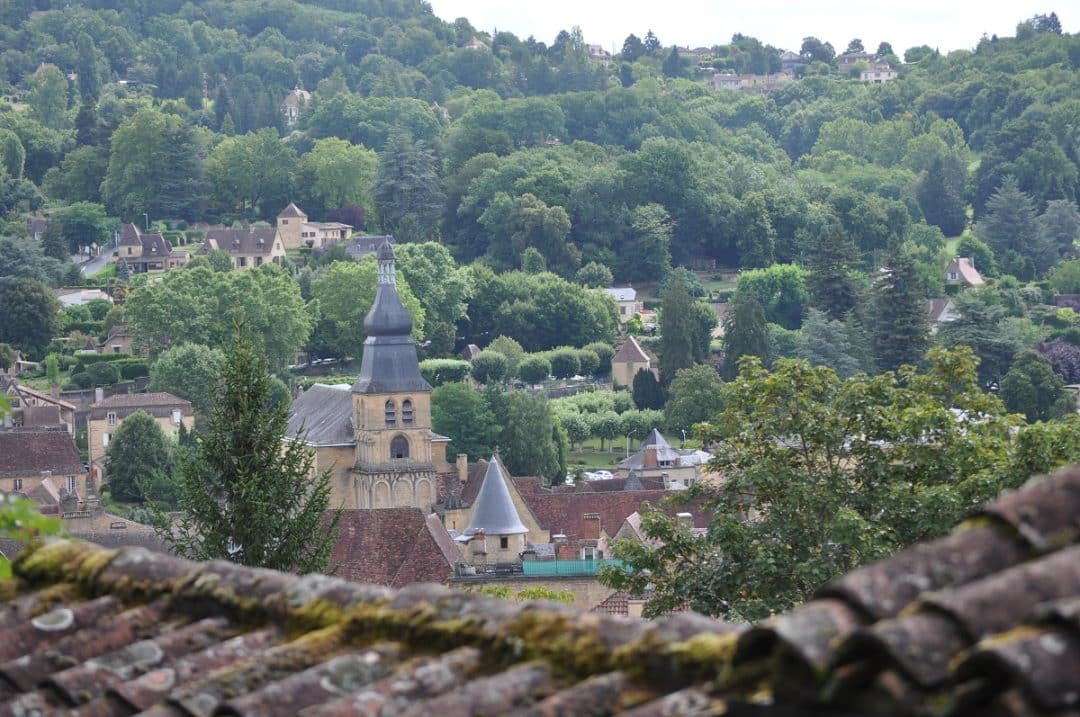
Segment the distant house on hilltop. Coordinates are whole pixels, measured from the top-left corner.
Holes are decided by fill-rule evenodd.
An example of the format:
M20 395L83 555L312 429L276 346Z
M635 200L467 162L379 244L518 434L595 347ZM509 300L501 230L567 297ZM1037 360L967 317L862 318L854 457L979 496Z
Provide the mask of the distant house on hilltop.
M296 86L284 99L279 105L279 110L282 114L287 126L292 126L296 124L303 109L310 104L311 98L311 93Z
M974 259L970 257L954 257L945 270L945 284L951 286L961 286L968 287L981 286L985 284L985 280L975 268Z
M260 266L267 263L280 264L285 255L285 248L277 230L272 227L257 228L247 227L245 228L211 229L206 231L206 240L198 253L203 256L212 251L222 251L228 253L232 261L233 268L242 269Z
M144 233L133 223L128 223L122 227L117 246L117 255L129 265L131 273L155 273L167 271L184 266L191 256L187 251L175 251L160 232Z
M624 324L634 317L642 307L641 303L637 301L636 289L629 287L609 287L602 290L615 301L618 307L618 318L620 323Z
M316 249L324 249L335 243L345 240L352 234L353 226L337 222L313 222L308 220L308 216L292 202L277 216L277 231L286 250L306 246Z

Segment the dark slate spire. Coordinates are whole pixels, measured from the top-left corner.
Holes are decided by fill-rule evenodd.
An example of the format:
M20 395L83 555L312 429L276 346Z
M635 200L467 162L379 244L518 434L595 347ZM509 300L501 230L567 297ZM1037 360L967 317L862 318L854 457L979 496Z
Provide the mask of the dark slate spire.
M391 243L384 240L377 253L378 274L376 296L371 309L365 317L364 324L366 335L359 378L351 390L360 393L389 393L430 391L431 387L420 374L415 343L411 338L412 318L401 302L396 287L395 256Z
M513 535L524 534L529 531L523 524L515 507L497 456L493 456L489 464L479 491L472 507L472 514L465 534L471 535L481 530L490 535Z

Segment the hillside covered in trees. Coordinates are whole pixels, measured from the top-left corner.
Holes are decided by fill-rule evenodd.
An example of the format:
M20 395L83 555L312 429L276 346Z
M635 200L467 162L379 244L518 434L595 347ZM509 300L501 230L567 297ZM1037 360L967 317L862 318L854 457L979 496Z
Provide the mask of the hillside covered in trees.
M102 207L107 218L189 220L267 219L294 198L316 219L345 207L360 208L367 229L394 232L402 241L440 238L462 262L480 258L497 270L519 266L526 247L538 249L549 269L569 279L591 261L604 265L621 281L660 280L669 267L703 257L733 268L806 260L834 233L849 241L851 267L871 270L891 250L906 246L929 279L943 266L945 238L962 234L973 218L983 268L1030 278L1044 273L1071 247L1049 244L1033 224L1001 230L1001 203L1028 214L1074 217L1078 190L1077 125L1080 119L1080 38L1063 34L1053 13L1019 23L1016 38L982 38L974 50L940 56L928 47L908 48L901 59L886 42L875 53L900 67L898 80L867 85L839 71L832 44L807 37L791 81L766 94L711 90L706 81L715 71L768 72L779 69L780 50L743 36L685 58L650 33L629 37L620 56L595 59L578 30L562 33L551 43L477 31L464 19L444 23L420 2L344 0L254 2L75 2L59 7L27 0L6 4L0 19L0 89L12 100L0 106L4 214L15 234L22 212L84 201ZM278 107L297 86L310 91L291 124Z

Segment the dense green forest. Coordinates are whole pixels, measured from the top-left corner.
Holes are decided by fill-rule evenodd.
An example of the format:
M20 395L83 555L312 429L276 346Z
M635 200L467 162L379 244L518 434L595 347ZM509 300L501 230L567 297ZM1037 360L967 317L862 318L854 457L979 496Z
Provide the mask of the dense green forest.
M939 264L946 237L960 235L974 218L976 235L991 248L996 268L1024 277L1045 273L1060 256L1037 235L999 237L979 230L1003 187L1037 217L1059 200L1077 203L1080 38L1063 34L1053 14L1019 23L1016 38L982 38L974 50L939 55L926 46L907 49L898 80L871 86L840 74L831 44L807 37L794 80L766 95L710 90L705 80L714 71L762 72L778 69L779 50L739 34L704 57L683 58L651 34L628 38L622 53L608 61L593 61L579 30L562 33L551 43L477 31L464 19L443 23L420 1L204 2L153 2L7 3L0 19L0 87L11 99L0 113L0 138L5 168L2 212L10 219L46 204L100 203L110 217L199 220L269 218L294 198L316 219L349 204L364 209L366 228L392 231L402 240L440 238L461 262L481 258L497 270L519 266L523 249L536 247L550 270L569 278L590 262L602 263L621 281L660 279L669 267L703 256L733 268L806 260L831 233L842 232L858 251L854 265L870 269L886 251L906 245L925 263ZM288 128L278 106L295 86L313 92L296 125ZM877 54L900 64L887 42Z

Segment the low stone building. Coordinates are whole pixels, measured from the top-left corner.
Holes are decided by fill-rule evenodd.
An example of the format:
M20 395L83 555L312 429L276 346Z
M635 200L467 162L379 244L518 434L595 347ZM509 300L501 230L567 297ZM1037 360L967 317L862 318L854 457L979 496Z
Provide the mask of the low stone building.
M634 376L640 371L651 371L651 359L634 337L630 335L620 346L611 359L611 373L614 386L629 387L633 385Z
M160 232L144 233L133 223L123 225L117 245L117 260L125 262L133 274L142 273L160 273L184 266L190 258L189 252L175 250Z
M194 416L191 402L165 392L147 393L118 394L97 401L90 406L88 418L88 445L90 462L96 468L101 469L109 443L124 420L138 410L151 414L167 436L176 436L182 423L188 431L193 427Z

